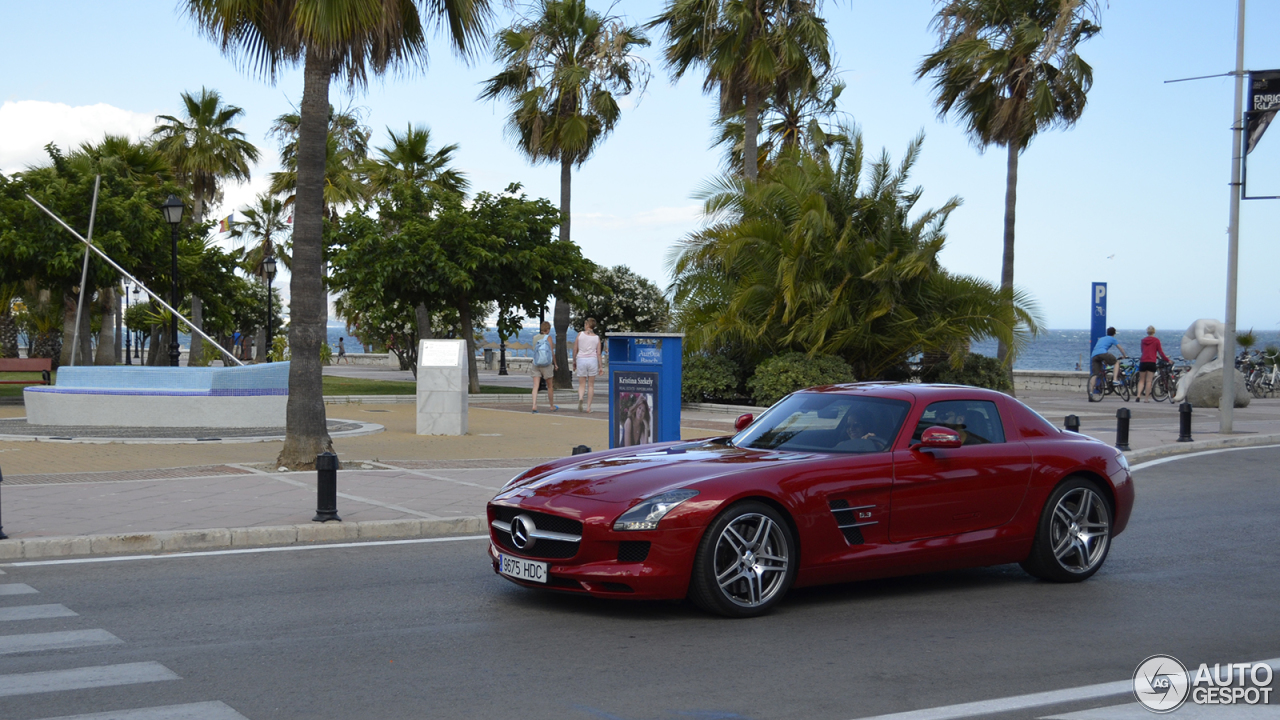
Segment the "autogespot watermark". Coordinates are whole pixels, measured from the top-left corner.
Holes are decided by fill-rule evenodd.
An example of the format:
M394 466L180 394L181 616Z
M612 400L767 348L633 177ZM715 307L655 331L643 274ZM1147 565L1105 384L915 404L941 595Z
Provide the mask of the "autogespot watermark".
M1152 712L1161 714L1172 712L1188 701L1200 705L1269 704L1272 690L1273 671L1270 665L1263 663L1216 663L1211 667L1203 662L1193 675L1180 661L1170 655L1154 655L1141 662L1133 675L1133 692L1139 703Z

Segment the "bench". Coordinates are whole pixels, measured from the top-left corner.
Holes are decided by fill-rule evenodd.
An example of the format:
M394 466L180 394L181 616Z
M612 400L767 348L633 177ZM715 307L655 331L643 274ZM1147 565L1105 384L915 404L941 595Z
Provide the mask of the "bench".
M40 380L0 380L0 384L24 384L49 385L51 381L52 360L48 358L0 358L0 372L38 372L42 375Z

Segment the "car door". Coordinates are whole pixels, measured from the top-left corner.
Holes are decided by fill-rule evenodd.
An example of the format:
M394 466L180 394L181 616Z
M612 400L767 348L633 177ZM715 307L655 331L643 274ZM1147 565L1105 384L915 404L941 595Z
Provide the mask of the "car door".
M961 447L949 449L902 449L894 452L894 478L891 496L890 538L894 543L952 535L995 527L1010 521L1021 503L1031 476L1032 464L1029 451L1023 442L1006 442L1005 424L994 401L961 399L932 402L919 415L911 444L915 447L924 428L939 425L958 430L964 443Z

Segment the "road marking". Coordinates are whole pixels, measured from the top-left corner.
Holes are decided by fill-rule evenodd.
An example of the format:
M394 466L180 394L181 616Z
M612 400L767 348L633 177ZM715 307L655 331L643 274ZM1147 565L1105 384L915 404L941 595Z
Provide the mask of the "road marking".
M69 631L23 634L0 636L0 655L115 644L123 644L122 640L107 631L99 629Z
M1280 445L1274 444L1270 445L1265 445L1241 447L1223 448L1208 450L1181 455L1176 455L1144 462L1131 467L1131 472L1134 471L1177 460L1185 459L1221 453L1248 450L1275 448L1280 447Z
M54 565L101 563L140 560L184 558L314 550L340 548L358 548L378 546L454 542L459 541L488 539L489 535L466 536L378 541L362 541L313 545L300 545L179 553L124 556L96 557L72 559L6 563L5 567L22 567ZM4 609L0 608L0 619L4 619L2 614Z
M1179 720L1273 720L1276 716L1275 706L1257 705L1199 705L1187 702L1172 715ZM1119 705L1044 717L1039 720L1150 720L1154 717L1159 717L1138 703L1130 703Z
M60 604L46 604L38 605L6 607L0 608L0 621L13 621L77 616L77 613Z
M1026 710L1053 705L1092 700L1113 696L1133 695L1133 680L1127 680L1024 695L861 718L858 720L953 720ZM1252 662L1253 665L1268 664L1275 671L1280 670L1280 658ZM1079 720L1113 720L1113 715L1079 715ZM1115 716L1114 720L1129 720L1129 716ZM1144 709L1142 718L1151 715ZM1077 720L1077 715L1071 715L1072 720ZM1186 709L1191 704L1187 704L1179 713ZM1126 704L1113 707L1127 707Z
M429 473L419 470L400 467L385 463L370 461L371 464L388 469L406 473L434 480L496 492L500 490L501 488L471 482Z
M30 594L35 594L39 592L27 584L17 583L9 583L7 584L0 584L0 596L6 596Z
M19 674L0 675L0 697L104 687L182 679L178 675L157 662L131 663Z
M222 702L214 701L170 706L113 711L45 719L43 720L247 720L247 718Z
M336 492L337 497L388 509L412 515L426 519L445 519L438 515L414 510L400 506L341 492ZM314 488L314 484L299 481L277 474L270 474L269 477L288 484L310 490Z

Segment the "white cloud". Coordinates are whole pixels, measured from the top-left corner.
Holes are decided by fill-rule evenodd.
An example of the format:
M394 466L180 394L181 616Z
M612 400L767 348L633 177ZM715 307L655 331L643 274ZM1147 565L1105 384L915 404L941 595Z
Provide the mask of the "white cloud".
M0 105L0 172L11 173L48 160L43 147L52 141L65 151L87 141L96 141L108 133L138 138L150 133L155 124L155 116L122 109L104 103L74 107L60 103L27 100L23 101L7 101Z

